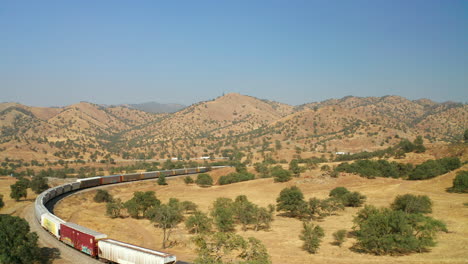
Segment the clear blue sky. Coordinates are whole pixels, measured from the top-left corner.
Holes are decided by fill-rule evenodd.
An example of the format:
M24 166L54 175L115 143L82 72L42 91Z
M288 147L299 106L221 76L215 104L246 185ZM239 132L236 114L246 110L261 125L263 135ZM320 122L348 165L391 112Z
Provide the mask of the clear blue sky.
M223 93L235 92L296 105L331 98L340 98L348 95L367 96L400 95L410 99L427 98L437 101L468 102L468 1L459 0L419 1L348 0L334 1L293 0L171 1L65 1L29 1L5 0L0 3L0 102L13 101L36 106L66 105L82 101L107 104L136 103L151 101L188 104L217 97Z

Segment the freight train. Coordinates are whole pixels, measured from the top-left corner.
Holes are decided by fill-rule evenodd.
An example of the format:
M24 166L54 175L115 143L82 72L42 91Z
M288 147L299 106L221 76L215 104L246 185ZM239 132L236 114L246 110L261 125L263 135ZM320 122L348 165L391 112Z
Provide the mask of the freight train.
M66 193L82 189L96 187L96 186L157 178L162 175L166 177L207 172L209 169L206 167L168 170L116 175L104 176L79 179L75 182L70 183L51 188L41 193L35 200L35 216L40 225L57 239L62 242L94 258L97 258L103 262L127 264L167 264L176 262L176 256L169 254L110 239L107 235L73 223L64 221L50 212L45 205L52 199Z

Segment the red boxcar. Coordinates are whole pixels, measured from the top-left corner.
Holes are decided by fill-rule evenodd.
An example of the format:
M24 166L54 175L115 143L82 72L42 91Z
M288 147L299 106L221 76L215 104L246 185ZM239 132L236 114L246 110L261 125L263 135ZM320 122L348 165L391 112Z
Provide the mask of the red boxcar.
M60 232L60 240L69 245L85 253L94 257L98 256L98 246L97 244L98 240L107 238L107 235L103 234L79 225L72 223L68 222L61 225Z

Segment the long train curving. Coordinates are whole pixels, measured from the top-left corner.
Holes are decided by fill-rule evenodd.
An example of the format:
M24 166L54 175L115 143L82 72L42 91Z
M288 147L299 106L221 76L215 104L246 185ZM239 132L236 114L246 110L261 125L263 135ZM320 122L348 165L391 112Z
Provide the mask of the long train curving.
M66 184L51 188L43 192L36 198L35 205L35 217L42 227L62 242L94 258L97 258L104 262L128 264L154 264L176 263L176 257L174 255L145 248L111 239L109 239L107 235L73 223L64 221L50 212L44 205L52 199L68 192L104 185L111 184L157 178L161 175L167 177L179 175L192 174L206 172L210 169L206 167L193 168L168 170L116 175L104 176L79 179L75 182Z

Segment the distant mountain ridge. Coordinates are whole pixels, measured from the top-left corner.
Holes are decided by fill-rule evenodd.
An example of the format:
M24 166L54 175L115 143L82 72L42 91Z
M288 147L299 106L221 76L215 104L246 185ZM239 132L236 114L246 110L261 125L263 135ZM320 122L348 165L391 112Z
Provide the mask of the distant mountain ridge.
M272 152L272 146L281 145L282 151L299 151L319 152L339 150L351 152L386 148L398 142L400 138L407 138L411 140L420 134L428 142L453 142L459 140L468 125L468 104L450 102L438 103L425 99L411 100L398 96L370 97L347 97L306 104L295 107L285 104L234 93L230 93L205 102L200 102L187 107L171 104L148 103L131 105L107 106L84 102L58 108L32 107L14 103L0 103L0 158L46 159L76 159L139 158L198 157L212 154L219 156L224 150L237 149L257 153Z
M130 108L139 110L150 113L172 113L176 112L185 108L187 106L180 104L171 104L173 103L165 104L156 102L152 101L154 102L149 102L137 104L129 104L125 105Z

